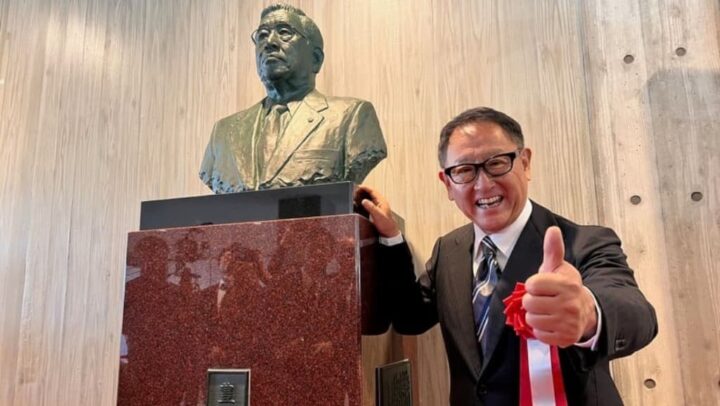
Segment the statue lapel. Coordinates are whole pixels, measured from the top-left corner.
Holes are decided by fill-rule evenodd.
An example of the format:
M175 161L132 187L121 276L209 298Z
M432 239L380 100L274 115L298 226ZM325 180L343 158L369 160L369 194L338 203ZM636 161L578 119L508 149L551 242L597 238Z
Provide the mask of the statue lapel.
M265 172L265 177L261 183L271 182L278 174L286 164L292 157L295 152L306 140L320 124L324 118L320 112L328 108L326 99L323 95L314 90L305 97L285 129L284 133L278 142L277 147L275 152L266 165Z
M256 148L257 138L262 129L261 120L264 116L262 113L263 103L262 101L252 107L242 119L238 121L234 134L243 139L234 140L233 144L237 146L235 154L237 162L235 166L239 172L239 176L250 190L255 189L258 183L257 174L257 163ZM250 158L248 163L248 156Z

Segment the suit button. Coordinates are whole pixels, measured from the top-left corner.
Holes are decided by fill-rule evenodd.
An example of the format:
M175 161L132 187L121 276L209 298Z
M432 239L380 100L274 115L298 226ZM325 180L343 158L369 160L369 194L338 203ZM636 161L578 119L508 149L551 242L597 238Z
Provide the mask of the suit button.
M487 394L487 386L483 384L479 384L481 385L478 385L478 394L483 396Z
M310 117L306 120L310 123L312 123L314 120L314 118Z

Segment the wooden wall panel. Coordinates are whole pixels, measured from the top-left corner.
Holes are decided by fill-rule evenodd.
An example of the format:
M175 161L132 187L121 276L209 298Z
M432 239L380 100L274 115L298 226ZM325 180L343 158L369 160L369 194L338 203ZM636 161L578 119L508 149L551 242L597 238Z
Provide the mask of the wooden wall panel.
M509 2L494 0L379 0L339 2L292 0L314 18L324 33L326 60L318 79L318 89L328 94L365 98L374 103L389 146L389 156L366 180L389 196L395 211L403 216L420 268L437 237L466 222L437 181L436 144L441 125L466 108L487 104L508 112L522 123L533 154L532 198L581 223L600 223L614 227L621 235L641 286L658 310L662 333L649 349L613 365L616 378L627 404L718 404L718 256L718 185L711 175L718 172L718 64L718 3L710 0L633 2L556 0ZM251 105L262 97L250 36L267 1L207 0L0 0L0 231L0 405L42 404L112 405L116 388L126 234L138 226L140 201L209 193L196 174L214 120ZM421 405L446 404L448 388L444 351L437 328L419 339L417 350ZM694 311L702 302L710 304L703 320ZM689 199L695 190L704 194L700 202ZM688 51L682 58L673 53L679 45ZM633 194L643 198L638 206L628 202ZM657 382L653 390L643 385L648 378ZM633 63L622 62L626 53L634 55ZM676 246L691 255L678 256Z
M30 183L33 165L34 146L37 141L37 122L35 118L39 115L45 53L45 32L47 28L47 14L43 10L43 4L36 2L31 4L21 3L5 3L0 8L3 12L1 32L4 38L2 60L2 96L0 100L0 199L0 226L3 231L0 235L0 302L4 308L0 315L0 394L0 403L15 404L14 382L27 376L30 365L24 367L18 363L18 352L22 341L21 324L24 297L29 296L25 290L25 277L26 255L29 237L28 226L32 213L28 203L31 199ZM21 36L25 39L21 45L14 39ZM37 24L26 24L30 20Z
M9 33L3 30L3 28L7 27L7 23L9 6L9 1L2 0L4 1L0 1L0 89L5 85L5 80L8 62L6 56L7 54L6 49L7 49L6 45L9 40Z

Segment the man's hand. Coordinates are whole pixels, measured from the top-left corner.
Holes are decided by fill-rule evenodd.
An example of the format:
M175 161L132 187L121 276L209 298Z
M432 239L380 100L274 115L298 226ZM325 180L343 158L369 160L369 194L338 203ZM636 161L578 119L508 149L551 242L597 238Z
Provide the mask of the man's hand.
M533 332L536 338L549 345L556 345L563 348L573 345L582 339L586 340L594 335L597 327L597 317L593 296L583 285L581 276L578 270L564 260L564 244L559 227L550 227L546 232L544 241L543 254L543 261L537 274L529 277L525 285L527 292L523 298L523 305L526 310L526 322L533 328Z
M355 191L355 201L360 200L360 203L370 215L370 220L375 226L378 232L382 237L389 238L395 237L399 235L400 231L396 223L392 217L392 213L388 202L385 197L373 189L367 186L359 185Z

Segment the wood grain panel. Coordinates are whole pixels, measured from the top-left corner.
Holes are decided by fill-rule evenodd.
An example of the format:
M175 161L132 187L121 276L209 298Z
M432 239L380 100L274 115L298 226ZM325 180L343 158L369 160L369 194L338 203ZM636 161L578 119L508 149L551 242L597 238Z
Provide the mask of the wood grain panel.
M647 349L614 365L615 376L627 404L718 404L718 274L718 185L711 175L718 172L718 66L718 3L711 0L620 2L609 1L389 0L331 2L292 0L314 18L324 35L326 60L318 79L318 89L328 94L364 98L374 103L388 144L389 156L366 180L389 196L395 211L404 217L419 269L437 237L466 222L437 181L436 146L441 125L465 109L485 104L506 111L523 123L527 145L534 150L531 198L581 223L602 223L619 231L641 286L658 310L662 335ZM256 76L251 34L267 1L193 0L0 0L0 231L0 405L49 404L113 405L116 388L126 233L138 227L140 201L209 193L196 174L214 121L259 101L265 93ZM447 404L447 365L438 329L419 338L417 350L421 405ZM703 320L692 311L703 303L711 304ZM628 202L633 194L643 198L638 206ZM689 199L696 190L704 195L700 202ZM674 53L680 45L688 51L682 58ZM645 379L655 379L656 388L647 389ZM625 54L634 54L634 63L623 63ZM388 356L381 351L371 356L379 360Z
M5 78L8 64L6 56L6 44L8 41L9 33L6 31L8 15L9 6L9 2L5 0L0 1L0 89L2 89L5 83Z
M0 235L0 302L4 306L0 320L0 404L16 404L15 391L16 383L27 377L27 372L31 367L19 363L18 354L23 337L21 331L24 298L30 295L26 290L26 263L29 235L28 224L33 213L30 209L33 160L34 146L37 141L37 124L33 119L39 115L45 53L45 32L47 25L47 14L42 11L43 4L33 3L6 3L3 7L7 14L3 17L3 26L0 30L4 33L3 58L3 73L4 83L0 90L0 191L0 226L3 231ZM29 25L26 21L36 21L37 25Z
M87 311L82 322L99 330L87 338L85 345L78 348L83 357L81 382L82 388L92 384L92 372L99 367L111 372L98 391L80 394L79 404L113 404L117 377L116 353L119 346L119 328L121 316L115 309L122 307L122 293L124 281L123 268L126 240L115 238L136 228L138 212L136 193L138 181L144 179L133 176L143 145L137 135L141 113L140 107L142 98L140 87L143 69L141 42L145 23L145 1L109 1L100 28L106 33L96 45L104 50L99 92L91 98L97 105L94 113L97 117L93 128L89 129L90 139L89 159L78 168L80 174L98 172L89 178L76 202L77 229L85 230L82 234L86 239L71 243L79 269L89 269L85 291ZM92 294L99 286L105 292L104 296ZM107 202L101 211L97 209L98 201ZM87 247L93 247L88 253ZM90 346L90 352L84 346Z
M106 4L69 3L50 6L46 41L45 78L41 95L41 110L38 119L38 141L34 148L30 208L32 216L26 225L29 229L27 268L18 364L23 368L15 392L16 402L45 404L55 402L66 404L87 404L98 402L103 393L111 392L114 385L110 379L93 382L93 371L103 364L102 350L117 345L106 332L106 323L118 324L116 312L103 312L97 318L92 315L103 310L92 304L106 302L106 285L96 282L98 277L102 282L103 256L113 253L113 243L99 237L104 229L112 233L112 224L104 215L107 211L97 203L109 201L105 181L112 177L106 166L108 161L104 144L106 139L99 124L100 116L96 109L102 89L102 69L104 57ZM97 391L65 390L80 387L97 386ZM75 366L62 374L56 372L67 363Z

